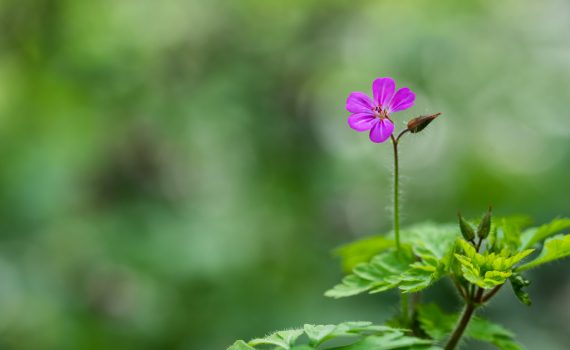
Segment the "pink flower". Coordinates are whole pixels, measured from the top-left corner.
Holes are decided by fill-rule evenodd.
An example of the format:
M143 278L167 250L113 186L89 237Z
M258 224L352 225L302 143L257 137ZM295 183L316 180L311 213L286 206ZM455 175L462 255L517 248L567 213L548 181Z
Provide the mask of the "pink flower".
M370 130L370 141L377 143L381 143L387 140L394 131L394 125L390 118L392 113L404 110L413 106L415 98L415 94L409 88L404 87L395 92L395 81L389 77L382 77L374 80L372 85L373 99L361 92L352 92L349 96L346 103L346 108L351 114L348 119L348 123L351 128L357 131L361 132Z

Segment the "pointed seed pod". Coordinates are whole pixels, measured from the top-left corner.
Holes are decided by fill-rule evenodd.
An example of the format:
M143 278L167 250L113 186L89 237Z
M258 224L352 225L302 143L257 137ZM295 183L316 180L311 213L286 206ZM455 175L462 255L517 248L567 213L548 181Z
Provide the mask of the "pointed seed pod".
M477 232L477 236L482 239L485 239L489 234L491 226L492 209L490 206L489 209L482 219L478 227Z
M460 212L457 213L460 229L462 234L465 240L470 241L472 241L475 237L475 233L473 227L462 217Z
M426 115L417 117L410 120L407 125L407 129L412 133L418 133L422 131L424 129L435 119L443 113L435 113L437 114L430 115Z

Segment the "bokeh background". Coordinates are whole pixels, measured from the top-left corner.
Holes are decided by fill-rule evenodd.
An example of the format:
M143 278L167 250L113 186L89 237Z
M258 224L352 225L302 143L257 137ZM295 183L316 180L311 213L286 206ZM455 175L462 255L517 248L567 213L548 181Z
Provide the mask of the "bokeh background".
M448 1L184 0L1 0L0 5L0 349L224 349L236 339L248 339L275 330L312 323L364 320L383 322L395 309L396 294L361 296L338 301L325 298L322 293L341 279L339 263L329 252L341 243L390 230L391 145L375 145L346 126L345 98L352 91L369 92L373 78L388 75L417 92L416 107L395 115L399 129L414 115L440 111L444 113L426 132L405 138L402 147L404 225L424 220L453 221L458 209L475 218L491 203L499 215L529 213L539 224L557 216L570 216L570 3L565 0ZM570 346L570 260L531 272L533 307L524 307L505 288L485 314L515 331L528 349L565 350ZM459 309L451 287L442 282L426 298L444 302L448 310ZM466 348L487 349L484 345L473 343Z

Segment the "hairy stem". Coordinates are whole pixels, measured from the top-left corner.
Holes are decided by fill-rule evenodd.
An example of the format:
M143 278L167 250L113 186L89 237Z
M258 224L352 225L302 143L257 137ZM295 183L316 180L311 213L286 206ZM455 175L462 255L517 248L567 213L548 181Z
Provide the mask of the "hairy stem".
M398 145L400 137L406 133L404 132L400 133L396 139L393 135L391 135L392 145L393 143L394 165L394 174L393 213L393 227L395 238L396 250L399 254L401 251L400 236L399 207L399 162ZM408 325L409 321L409 295L404 293L400 293L401 303L401 315L403 324Z
M399 207L399 165L398 144L398 140L393 135L391 136L392 140L394 157L394 193L393 202L394 206L393 211L393 224L395 239L396 249L399 253L400 249L400 238Z

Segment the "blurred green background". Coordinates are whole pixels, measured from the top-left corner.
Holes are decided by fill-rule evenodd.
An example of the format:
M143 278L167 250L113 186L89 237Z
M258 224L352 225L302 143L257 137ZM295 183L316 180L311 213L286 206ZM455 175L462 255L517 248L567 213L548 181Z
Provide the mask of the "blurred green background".
M445 113L426 132L405 138L402 144L403 224L427 220L454 221L457 209L474 218L491 203L499 215L528 213L540 224L556 216L570 216L570 3L566 0L449 1L183 0L1 0L0 9L0 349L224 349L236 339L248 339L275 330L310 323L330 323L348 320L384 321L396 308L397 295L361 296L338 301L322 297L323 292L341 279L339 264L329 252L341 243L390 230L391 145L376 145L346 126L345 98L352 91L369 92L373 78L388 75L417 92L416 107L395 115L399 129L413 116L438 111ZM567 350L570 343L570 260L531 272L533 306L527 309L505 289L485 314L515 331L528 349ZM451 287L443 283L425 298L443 302L450 311L459 307ZM479 343L466 348L484 349Z

